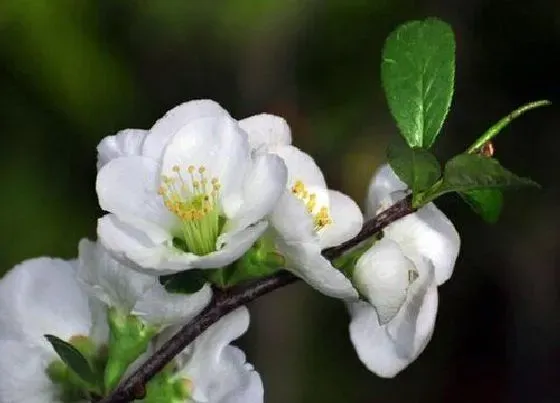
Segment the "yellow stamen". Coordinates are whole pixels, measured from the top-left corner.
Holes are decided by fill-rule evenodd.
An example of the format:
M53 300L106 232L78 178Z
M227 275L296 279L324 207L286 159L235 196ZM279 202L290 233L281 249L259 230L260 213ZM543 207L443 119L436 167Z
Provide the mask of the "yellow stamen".
M291 188L291 192L300 200L303 202L308 213L312 215L315 231L318 231L322 229L326 226L332 223L328 207L322 206L317 210L317 196L315 193L311 193L307 190L305 184L301 180L297 180Z

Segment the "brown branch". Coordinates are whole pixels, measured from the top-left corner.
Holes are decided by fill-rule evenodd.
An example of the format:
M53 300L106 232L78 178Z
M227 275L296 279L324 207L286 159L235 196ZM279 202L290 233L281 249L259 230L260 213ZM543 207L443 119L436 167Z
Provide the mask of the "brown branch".
M111 394L100 401L100 403L127 403L137 399L142 399L145 394L145 385L177 355L210 326L215 323L222 317L235 309L248 303L261 296L298 280L294 275L286 271L282 271L277 274L222 290L215 289L211 303L198 315L190 322L184 326L140 367L114 390ZM357 236L338 246L323 250L323 255L330 260L337 258L350 249L371 237L391 223L413 212L410 197L398 202L374 218L366 222Z

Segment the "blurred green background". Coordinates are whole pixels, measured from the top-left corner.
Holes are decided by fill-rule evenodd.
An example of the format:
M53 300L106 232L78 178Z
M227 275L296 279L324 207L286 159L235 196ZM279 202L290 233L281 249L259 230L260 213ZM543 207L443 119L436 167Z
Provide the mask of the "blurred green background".
M499 118L524 102L545 98L560 102L560 2L548 0L519 1L463 0L214 0L153 1L1 0L0 5L0 177L2 201L0 212L0 272L25 259L41 255L74 257L80 237L94 237L99 210L94 189L96 146L100 139L126 127L147 128L168 109L191 98L213 98L238 118L265 111L287 117L297 145L317 158L331 185L363 201L370 174L384 159L384 146L396 132L379 85L380 48L390 31L405 20L437 16L453 24L458 47L456 91L451 112L434 152L443 159L460 151ZM463 238L462 251L453 278L440 288L440 307L434 338L420 358L393 380L381 379L365 370L353 352L347 333L348 317L341 303L325 298L300 284L280 290L252 305L253 325L241 342L264 378L267 403L329 402L560 402L558 363L560 359L560 262L558 156L560 146L558 106L524 115L496 140L497 156L512 171L529 176L541 183L544 189L506 195L505 212L497 225L487 226L451 195L438 204L453 219Z

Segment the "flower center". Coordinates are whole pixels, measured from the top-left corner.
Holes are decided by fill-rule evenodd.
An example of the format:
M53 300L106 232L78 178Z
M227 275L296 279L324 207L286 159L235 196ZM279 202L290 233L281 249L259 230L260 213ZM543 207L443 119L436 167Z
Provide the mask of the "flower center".
M304 184L301 180L297 180L291 189L292 193L300 200L304 203L307 211L312 216L316 233L333 222L330 216L328 207L324 206L318 207L317 197L316 193L310 193Z
M173 176L162 176L162 183L157 193L162 196L166 208L179 218L181 225L180 238L175 240L178 246L197 255L205 255L216 250L216 242L223 226L223 220L220 214L219 204L220 182L215 176L209 182L204 165L197 168L193 164L184 169L176 165L172 167Z

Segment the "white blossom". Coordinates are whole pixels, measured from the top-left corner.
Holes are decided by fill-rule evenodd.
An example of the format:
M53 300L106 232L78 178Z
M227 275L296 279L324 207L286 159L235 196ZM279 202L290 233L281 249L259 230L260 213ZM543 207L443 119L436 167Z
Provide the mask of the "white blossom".
M174 359L178 368L173 380L179 380L189 387L190 397L189 403L262 403L264 399L264 389L260 377L251 364L247 363L245 354L238 348L229 344L245 333L249 325L249 313L246 307L240 307L222 318L212 325L181 353ZM161 341L165 341L166 335L161 336ZM168 330L167 335L172 333Z
M43 335L52 334L66 341L80 337L87 337L90 331L91 319L87 296L79 286L75 278L76 262L47 258L39 258L26 261L15 267L0 280L0 403L61 403L60 388L46 375L47 366L60 358Z
M101 244L84 239L79 244L78 280L84 286L91 296L96 298L108 307L112 308L122 315L135 315L150 325L161 326L170 325L178 323L186 323L203 310L210 301L212 294L210 286L207 284L194 294L169 294L160 283L157 277L134 270L114 258Z
M289 128L281 118L270 115L259 115L240 122L251 133L250 142L256 153L265 152L274 153L282 158L288 169L288 177L286 190L270 215L270 221L273 227L278 250L286 258L287 268L325 295L346 299L358 299L358 294L350 280L332 265L330 261L321 255L322 249L337 245L355 236L362 227L363 217L357 204L345 194L328 189L322 173L312 157L291 145L291 136Z
M247 134L233 118L214 101L203 100L187 102L172 109L147 132L121 132L114 137L102 141L98 148L100 168L97 179L97 191L101 207L109 213L98 221L98 234L101 242L116 256L130 261L145 271L166 274L194 268L220 268L236 260L254 243L267 227L265 217L273 208L285 187L286 169L281 159L268 153L252 154Z
M348 304L351 317L350 336L360 359L370 370L384 377L393 377L418 357L429 341L433 332L437 311L438 300L437 287L451 276L460 245L460 239L453 225L432 202L416 212L392 223L383 231L383 239L374 245L358 262L354 276L357 286L369 301ZM371 216L384 210L405 196L406 185L398 178L389 166L385 165L380 168L371 180L366 211Z

